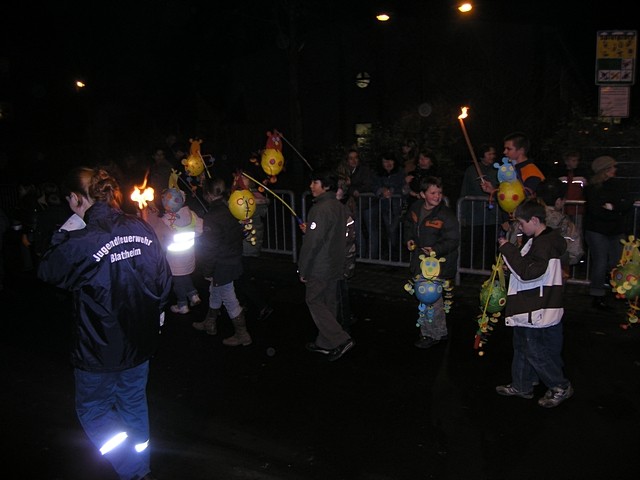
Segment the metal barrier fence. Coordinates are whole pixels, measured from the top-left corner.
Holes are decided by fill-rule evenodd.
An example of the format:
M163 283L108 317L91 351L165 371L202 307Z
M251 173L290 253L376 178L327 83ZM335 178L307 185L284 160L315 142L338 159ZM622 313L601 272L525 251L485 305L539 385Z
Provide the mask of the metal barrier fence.
M284 203L270 197L265 222L265 229L262 250L266 252L292 256L292 262L296 262L298 255L298 244L301 233L298 227L298 222ZM293 211L297 211L294 192L287 190L273 190Z
M497 257L497 237L501 229L500 224L508 220L508 215L495 205L491 209L485 196L467 196L457 200L457 215L460 226L460 236L461 240L456 277L456 284L460 283L461 274L469 274L487 276L491 275L491 268ZM585 252L578 264L570 266L567 283L589 285L589 255L583 235L582 241ZM565 212L577 212L577 208L569 207L583 205L585 201L565 201ZM580 215L567 213L570 218L576 225L581 226L582 220Z
M395 195L387 201L382 200L371 194L360 194L356 204L356 225L358 248L357 261L363 263L395 266L407 268L409 264L409 253L405 247L404 235L402 225L402 197ZM458 258L458 267L455 282L459 286L462 274L489 276L497 255L497 237L500 232L500 224L507 219L507 215L499 207L489 208L486 196L467 196L458 200L456 210L460 227L460 247ZM584 254L579 263L570 267L567 283L589 285L590 252L583 237ZM629 233L638 238L640 225L640 202L635 202ZM305 192L302 196L302 218L306 221L307 212L311 205L310 192ZM565 209L570 211L570 207L583 205L585 201L573 200L566 200ZM574 214L569 216L576 225L581 225L581 218ZM296 227L293 235L299 235ZM468 211L468 217L463 216ZM294 253L294 262L297 260Z
M498 207L488 208L487 196L468 196L458 200L456 208L457 216L460 228L460 244L457 267L456 284L460 284L461 274L466 273L487 276L491 275L491 267L495 263L497 255L497 239L501 229L500 224L506 220L506 214Z
M405 247L401 215L403 198L396 194L386 201L371 194L361 194L356 201L357 249L356 261L363 263L409 268L409 253ZM488 209L486 197L467 196L458 200L456 210L460 226L461 240L455 284L460 285L461 274L489 276L497 253L496 241L499 225L504 218L499 208ZM275 199L271 199L266 214L263 251L276 254L290 255L293 263L297 261L302 235L297 221L285 204ZM589 257L588 246L584 243L585 253L580 263L571 267L568 283L587 285L589 276ZM8 210L18 204L18 191L14 185L0 185L0 205ZM638 238L640 234L640 202L636 202L629 225L631 234ZM296 196L291 190L275 190L273 191L297 213ZM570 208L586 203L582 201L565 201L565 208L573 222L581 226L581 219L574 213L578 208ZM308 191L301 196L301 219L305 222L312 199Z
M508 218L497 208L489 209L486 197L478 196L466 196L457 201L457 214L460 225L461 241L456 279L456 284L460 284L460 276L464 273L487 276L491 274L491 267L495 261L497 253L497 237L499 224ZM583 242L584 254L578 264L570 266L567 284L589 285L590 257L588 247L585 241L583 232ZM577 226L582 230L582 215L578 215L579 207L584 205L586 201L576 201L566 200L564 206L564 211ZM638 229L640 225L640 202L636 202L634 206L633 215L629 223L629 234L638 237ZM480 223L477 218L478 212L493 212L489 214L483 213ZM463 215L468 212L466 217Z
M401 216L403 200L401 195L394 195L388 199L380 199L372 193L361 194L356 201L355 213L356 227L357 262L383 265L409 267L409 253L404 245ZM311 206L312 198L309 192L305 192L302 196L302 211L304 222L308 211Z

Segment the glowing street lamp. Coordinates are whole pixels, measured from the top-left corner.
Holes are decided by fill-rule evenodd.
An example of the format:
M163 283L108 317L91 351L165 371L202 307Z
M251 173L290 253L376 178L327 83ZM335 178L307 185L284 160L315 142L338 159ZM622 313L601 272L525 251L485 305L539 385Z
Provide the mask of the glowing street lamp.
M74 87L76 91L76 92L80 92L84 89L86 88L86 83L83 81L79 79L74 81Z

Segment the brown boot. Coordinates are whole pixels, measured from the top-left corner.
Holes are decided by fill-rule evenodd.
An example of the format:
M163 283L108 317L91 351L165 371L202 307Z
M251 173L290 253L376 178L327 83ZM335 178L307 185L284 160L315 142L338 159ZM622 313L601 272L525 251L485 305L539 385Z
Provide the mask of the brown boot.
M245 318L243 310L238 317L232 319L233 327L234 325L235 334L231 337L224 339L222 343L228 346L237 346L241 345L246 346L251 344L252 340L247 330Z
M209 308L208 312L205 318L202 322L193 322L192 325L196 330L205 331L210 335L217 335L217 323L216 323L220 310L216 309Z

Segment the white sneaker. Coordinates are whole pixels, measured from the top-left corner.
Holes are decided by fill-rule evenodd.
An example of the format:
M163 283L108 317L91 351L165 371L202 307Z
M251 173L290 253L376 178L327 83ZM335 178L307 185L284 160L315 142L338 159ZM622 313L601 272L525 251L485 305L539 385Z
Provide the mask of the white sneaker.
M201 302L201 300L198 294L197 293L190 297L190 302L189 302L191 307L199 305Z
M190 311L188 306L187 305L181 306L175 305L171 305L170 309L173 313L182 314L188 314Z

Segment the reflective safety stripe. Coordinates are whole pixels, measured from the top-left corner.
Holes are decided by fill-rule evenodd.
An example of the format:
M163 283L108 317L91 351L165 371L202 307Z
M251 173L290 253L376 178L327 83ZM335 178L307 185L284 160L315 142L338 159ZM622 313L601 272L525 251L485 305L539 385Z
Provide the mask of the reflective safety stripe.
M346 226L349 227L355 223L355 222L350 215L347 220ZM349 228L347 228L346 235L347 239L349 236Z
M174 234L173 241L167 248L170 252L176 252L185 251L193 247L194 245L195 232L182 232Z
M137 452L141 452L145 450L148 446L149 444L149 440L146 441L135 445L134 447Z
M100 449L101 454L104 455L112 450L118 446L125 441L128 436L126 432L120 432L112 437L108 440L103 445Z

